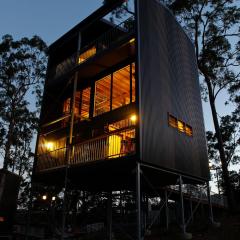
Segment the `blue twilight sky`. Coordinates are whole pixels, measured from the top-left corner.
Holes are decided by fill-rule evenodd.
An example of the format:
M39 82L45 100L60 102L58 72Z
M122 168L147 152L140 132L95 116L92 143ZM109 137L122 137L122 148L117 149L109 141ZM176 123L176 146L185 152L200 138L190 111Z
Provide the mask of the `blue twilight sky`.
M103 0L30 0L0 0L0 38L6 34L11 34L16 39L23 37L31 37L34 35L38 35L49 45L96 9L102 4ZM209 103L203 103L204 116L205 120L205 126L207 130L213 129L213 125L210 110ZM217 108L220 116L232 110L231 106L223 106L226 99L226 94L221 94L218 98Z

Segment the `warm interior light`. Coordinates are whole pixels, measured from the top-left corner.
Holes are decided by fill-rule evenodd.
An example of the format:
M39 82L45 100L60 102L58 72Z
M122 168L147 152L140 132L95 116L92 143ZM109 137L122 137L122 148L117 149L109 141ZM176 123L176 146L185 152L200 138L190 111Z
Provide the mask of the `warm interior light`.
M52 201L55 201L56 199L56 197L54 195L52 198Z
M130 119L132 122L136 122L137 118L137 116L135 115L131 115Z
M109 158L111 158L118 157L121 151L121 142L122 138L120 136L116 135L112 135L108 137L108 154Z
M129 42L129 43L133 43L135 40L135 38L132 38Z
M46 194L45 196L44 194L42 197L43 200L46 200L47 198Z
M54 150L54 146L53 142L47 142L45 145L47 150L49 151L53 151Z

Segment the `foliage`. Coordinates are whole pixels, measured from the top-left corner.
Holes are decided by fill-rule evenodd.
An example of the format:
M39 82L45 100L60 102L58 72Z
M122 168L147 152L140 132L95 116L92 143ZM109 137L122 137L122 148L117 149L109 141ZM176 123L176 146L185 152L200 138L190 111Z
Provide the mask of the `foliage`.
M230 116L231 115L227 115L221 118L221 120L220 127L222 135L224 150L225 148L225 155L228 167L231 165L235 165L240 163L240 153L239 155L240 147L240 128L239 124L235 121L235 119L234 115ZM214 169L218 168L220 162L220 158L218 148L218 143L217 139L216 134L210 131L207 132L208 149L208 153L209 159L213 165ZM230 179L231 183L234 179L233 178L232 172L230 172ZM234 186L234 184L231 185Z
M0 152L3 162L3 168L16 173L24 179L28 177L32 168L33 156L31 143L37 127L37 121L39 113L37 109L40 105L47 60L46 51L46 44L37 36L30 38L23 38L16 41L9 35L4 35L0 44L0 138ZM25 180L22 183L23 188L28 185Z
M111 13L110 21L114 23L117 19L121 19L129 17L129 13L130 15L135 14L131 11L131 7L130 6L134 4L130 2L132 1L130 0L123 0L119 2L119 6L116 7ZM114 3L112 2L116 2L116 0L104 0L103 3L104 5Z

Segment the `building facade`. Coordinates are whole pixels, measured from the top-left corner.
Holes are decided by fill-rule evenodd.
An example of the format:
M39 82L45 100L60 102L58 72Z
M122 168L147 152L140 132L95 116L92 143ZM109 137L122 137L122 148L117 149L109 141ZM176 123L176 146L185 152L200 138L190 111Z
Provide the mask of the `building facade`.
M193 44L168 10L156 0L148 0L130 1L129 9L125 7L126 1L119 0L101 7L51 45L49 49L49 60L43 100L34 168L34 178L38 181L50 184L63 184L67 167L69 181L75 186L88 189L115 189L130 188L135 186L135 177L133 173L137 163L141 163L143 167L161 170L157 173L148 170L148 176L153 178L157 186L173 184L178 174L189 177L195 181L208 181L209 175L206 144L197 67Z

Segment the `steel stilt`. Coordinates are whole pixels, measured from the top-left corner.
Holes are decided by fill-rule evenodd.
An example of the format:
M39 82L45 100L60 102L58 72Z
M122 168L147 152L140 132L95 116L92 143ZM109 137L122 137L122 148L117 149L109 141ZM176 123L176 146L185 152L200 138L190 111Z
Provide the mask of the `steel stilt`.
M167 232L169 228L169 216L168 201L168 194L166 189L165 191L165 207L166 221L166 228Z
M140 176L141 174L140 163L137 163L136 172L136 199L137 207L136 205L137 209L137 240L141 240L141 184L140 180L141 182Z
M110 192L108 193L107 206L107 240L112 240L112 192Z
M180 176L179 179L179 187L180 197L181 213L181 225L184 236L186 233L186 229L185 220L184 205L183 195L182 188L182 176Z
M208 199L209 213L209 218L212 224L214 222L213 215L212 204L211 200L210 189L209 182L207 182L207 195Z

